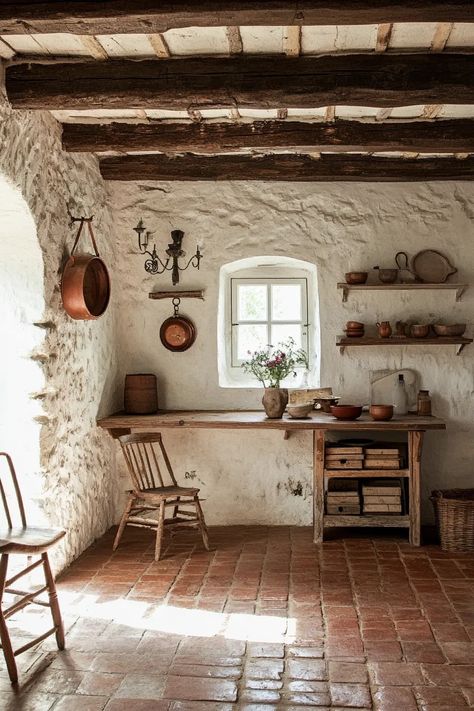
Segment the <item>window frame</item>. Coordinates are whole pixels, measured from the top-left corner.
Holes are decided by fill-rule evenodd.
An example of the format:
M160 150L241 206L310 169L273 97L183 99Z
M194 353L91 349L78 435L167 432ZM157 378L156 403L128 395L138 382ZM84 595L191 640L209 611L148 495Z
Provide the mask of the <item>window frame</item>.
M284 277L270 276L266 277L262 276L245 277L233 276L229 277L230 301L230 324L231 328L230 361L229 365L231 369L239 369L244 361L238 358L238 326L247 324L266 325L267 329L267 342L271 344L271 330L273 325L299 325L301 329L301 346L307 355L309 367L311 367L311 354L309 332L310 324L308 320L309 308L309 292L308 277ZM272 312L272 300L271 295L272 285L278 285L290 284L298 284L301 289L301 317L297 320L288 319L282 320L274 320ZM267 320L238 319L238 287L243 284L265 285L267 290Z

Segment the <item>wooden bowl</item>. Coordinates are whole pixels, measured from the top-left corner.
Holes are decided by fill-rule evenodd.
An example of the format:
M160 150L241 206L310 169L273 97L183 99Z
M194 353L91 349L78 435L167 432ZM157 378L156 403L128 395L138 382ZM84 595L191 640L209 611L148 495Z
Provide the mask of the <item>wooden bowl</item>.
M455 324L451 325L435 324L433 328L437 336L443 337L461 337L464 333L466 329L466 324Z
M300 405L288 405L287 409L289 416L294 419L303 419L308 418L309 414L314 408L313 402Z
M362 406L358 406L343 404L338 405L331 405L330 408L331 414L338 419L343 420L354 420L361 416L362 410Z
M373 420L378 421L384 421L392 419L394 411L394 406L392 405L378 404L370 405L369 412Z
M345 274L345 279L347 284L353 285L360 284L364 284L367 280L368 276L368 272L358 271L354 271Z

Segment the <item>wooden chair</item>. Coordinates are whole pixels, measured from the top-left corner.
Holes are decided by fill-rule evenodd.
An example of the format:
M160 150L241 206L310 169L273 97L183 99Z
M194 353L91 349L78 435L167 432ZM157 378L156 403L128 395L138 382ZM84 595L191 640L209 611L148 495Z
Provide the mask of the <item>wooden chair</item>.
M155 560L160 559L164 528L192 527L200 529L204 546L209 551L208 533L198 495L200 488L184 487L178 486L160 433L145 433L125 435L119 438L134 488L129 493L128 501L117 531L112 550L117 548L126 525L156 529ZM158 519L149 518L139 515L158 510ZM165 511L166 507L173 507L173 516L165 520ZM164 463L165 477L163 476L159 461ZM194 511L183 510L182 506L193 507Z
M65 649L64 632L54 579L48 557L47 550L65 535L65 530L33 527L27 525L23 502L15 470L11 457L6 452L0 452L0 461L6 460L11 477L12 493L18 508L20 526L15 526L8 502L8 489L6 480L2 477L3 466L0 471L0 493L6 517L7 527L0 527L0 639L10 679L13 684L17 684L18 676L15 657L39 643L54 633L59 650ZM6 620L11 616L29 604L35 604L50 607L54 626L43 634L13 651ZM28 592L10 587L18 580L32 571L42 564L46 584L37 591ZM10 554L18 554L30 556L39 555L39 559L32 563L29 557L27 566L7 580L7 572ZM9 607L3 611L2 603L5 592L21 597ZM48 591L49 602L35 599L41 594Z

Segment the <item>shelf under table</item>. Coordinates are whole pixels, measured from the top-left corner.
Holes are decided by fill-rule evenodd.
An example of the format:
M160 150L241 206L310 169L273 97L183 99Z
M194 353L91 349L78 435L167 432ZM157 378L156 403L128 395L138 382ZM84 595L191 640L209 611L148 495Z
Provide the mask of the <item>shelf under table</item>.
M410 524L410 519L409 515L388 514L362 514L360 515L324 514L324 527L372 527L385 526L383 527L409 528Z
M328 478L377 478L381 478L385 477L390 478L408 478L410 473L408 469L328 469L324 469L324 476Z

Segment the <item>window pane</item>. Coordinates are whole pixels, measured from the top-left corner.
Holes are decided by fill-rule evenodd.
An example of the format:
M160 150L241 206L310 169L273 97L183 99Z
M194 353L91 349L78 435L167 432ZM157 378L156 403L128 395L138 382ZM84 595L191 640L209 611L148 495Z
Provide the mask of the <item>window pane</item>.
M249 285L238 284L238 320L249 320L262 321L267 320L267 286L264 284L247 284Z
M256 350L264 348L268 345L267 326L263 324L262 325L252 324L244 324L235 327L237 330L237 356L238 360L247 360L249 357L249 351L253 353Z
M271 328L271 342L274 347L278 346L281 343L287 342L290 337L295 341L295 348L301 348L302 346L301 326L297 324L273 324Z
M301 288L300 284L273 284L271 288L272 308L272 320L280 321L297 320L301 320Z

